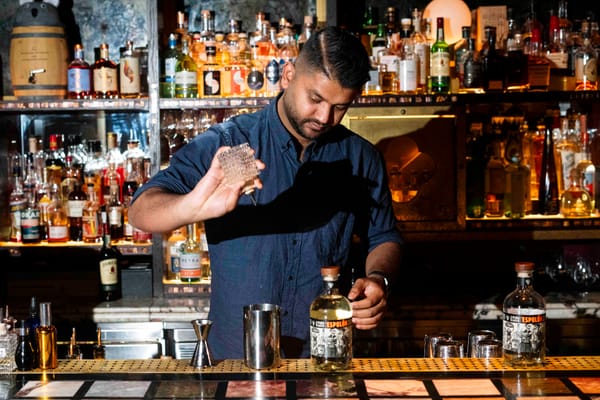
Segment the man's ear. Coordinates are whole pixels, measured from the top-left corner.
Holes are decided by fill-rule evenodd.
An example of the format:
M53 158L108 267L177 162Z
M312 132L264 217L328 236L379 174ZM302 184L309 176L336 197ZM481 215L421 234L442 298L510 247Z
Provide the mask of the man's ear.
M282 89L286 89L289 85L289 84L292 80L295 73L295 66L293 62L291 61L287 61L284 65L283 67L280 84Z

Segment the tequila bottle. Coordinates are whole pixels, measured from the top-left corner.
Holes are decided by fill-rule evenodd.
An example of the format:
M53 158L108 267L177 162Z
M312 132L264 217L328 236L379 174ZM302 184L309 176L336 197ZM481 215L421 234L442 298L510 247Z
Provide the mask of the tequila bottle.
M517 262L514 267L517 274L517 282L516 289L506 296L503 303L503 351L504 361L509 365L519 367L540 364L544 362L546 347L545 335L546 331L546 313L545 300L532 286L534 267L533 262Z
M335 266L321 267L321 273L323 280L323 288L321 294L311 303L310 312L311 357L313 363L319 370L334 371L345 369L350 366L352 358L352 309L349 300L341 294L338 285L339 267Z

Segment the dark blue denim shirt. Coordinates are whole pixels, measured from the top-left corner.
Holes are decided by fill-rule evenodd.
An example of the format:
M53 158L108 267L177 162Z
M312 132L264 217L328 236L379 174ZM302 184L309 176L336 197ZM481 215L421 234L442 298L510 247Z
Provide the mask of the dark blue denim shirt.
M211 265L212 279L209 317L213 322L209 337L209 346L215 359L243 359L243 305L255 303L273 303L281 306L281 329L282 341L290 338L303 347L300 354L281 354L285 357L309 357L309 309L312 301L322 290L320 267L330 265L342 266L342 274L350 274L348 260L353 234L357 234L367 251L387 241L402 243L392 208L383 159L378 151L369 142L340 125L307 148L301 162L290 134L279 120L275 101L256 113L240 115L203 133L175 153L169 167L159 172L140 188L136 196L149 188L159 186L177 193L186 193L192 190L208 169L219 146L247 143L256 151L255 155L267 165L260 175L264 185L263 189L255 191L257 206L253 205L249 196L242 196L236 209L222 217L205 222Z

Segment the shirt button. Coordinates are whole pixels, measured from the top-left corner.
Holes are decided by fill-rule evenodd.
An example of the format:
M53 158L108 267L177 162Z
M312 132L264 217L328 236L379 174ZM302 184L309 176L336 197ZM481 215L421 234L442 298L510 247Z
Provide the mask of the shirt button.
M299 242L295 239L293 241L292 239L292 244L295 245Z
M284 311L283 314L283 316L287 316L288 315L288 311Z
M289 277L288 275L288 280L291 281L295 278L294 277L290 275Z

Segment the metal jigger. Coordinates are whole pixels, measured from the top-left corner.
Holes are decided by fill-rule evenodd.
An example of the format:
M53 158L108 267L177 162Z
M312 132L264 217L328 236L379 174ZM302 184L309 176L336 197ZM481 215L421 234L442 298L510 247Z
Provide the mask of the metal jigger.
M192 357L190 365L197 368L213 367L213 362L212 355L209 349L207 339L210 329L212 325L212 321L207 319L197 319L192 321L191 321L198 340Z

